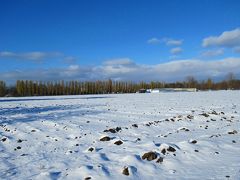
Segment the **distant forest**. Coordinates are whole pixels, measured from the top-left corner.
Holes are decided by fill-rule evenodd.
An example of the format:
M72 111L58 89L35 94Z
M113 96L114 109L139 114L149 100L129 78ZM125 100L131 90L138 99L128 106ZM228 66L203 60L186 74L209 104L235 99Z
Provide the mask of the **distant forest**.
M94 81L90 82L86 81L85 82L73 81L49 81L45 82L41 81L21 80L18 80L14 86L7 87L5 81L0 81L0 97L9 96L43 96L66 95L73 95L96 94L124 93L134 93L141 89L167 88L196 88L199 90L225 90L229 89L240 90L240 80L234 78L233 74L229 74L227 79L220 82L215 82L210 79L203 81L198 81L193 77L187 77L185 81L181 82L170 83L158 82L138 82L140 83L117 81L112 81L111 79L104 81Z

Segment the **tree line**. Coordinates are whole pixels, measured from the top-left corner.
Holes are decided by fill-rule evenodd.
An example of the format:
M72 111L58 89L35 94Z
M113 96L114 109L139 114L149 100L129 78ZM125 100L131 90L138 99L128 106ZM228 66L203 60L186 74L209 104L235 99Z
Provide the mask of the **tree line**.
M77 81L48 81L46 82L42 81L22 80L18 80L14 86L7 87L5 81L0 81L0 97L7 96L43 96L66 95L73 95L96 94L123 93L134 93L141 89L167 88L196 88L199 90L217 90L236 89L240 89L240 80L230 77L226 80L219 82L215 82L212 80L210 78L204 81L198 81L192 77L187 77L185 81L181 82L167 83L157 81L145 82L137 82L112 81L111 79L103 81L87 81L83 82Z

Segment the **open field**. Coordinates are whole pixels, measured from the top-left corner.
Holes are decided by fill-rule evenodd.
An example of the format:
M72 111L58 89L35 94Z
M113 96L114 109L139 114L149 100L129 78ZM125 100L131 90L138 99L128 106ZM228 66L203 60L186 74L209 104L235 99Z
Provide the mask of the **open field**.
M240 91L213 91L211 92L190 92L147 94L92 95L84 96L32 97L20 98L0 98L0 179L83 179L89 177L93 179L202 179L239 179L240 175Z

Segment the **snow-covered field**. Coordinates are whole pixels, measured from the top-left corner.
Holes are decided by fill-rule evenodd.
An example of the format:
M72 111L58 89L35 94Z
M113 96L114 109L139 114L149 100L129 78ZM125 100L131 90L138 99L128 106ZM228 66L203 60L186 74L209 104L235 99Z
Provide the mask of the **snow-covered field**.
M0 99L0 179L114 179L240 179L240 91L219 91L211 92L140 94L71 96L45 97L7 98Z

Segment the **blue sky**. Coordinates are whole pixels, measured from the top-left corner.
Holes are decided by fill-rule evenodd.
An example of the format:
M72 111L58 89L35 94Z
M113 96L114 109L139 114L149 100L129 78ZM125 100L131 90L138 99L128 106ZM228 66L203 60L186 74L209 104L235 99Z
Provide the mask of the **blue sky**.
M233 71L238 77L240 73L238 69L240 58L240 0L201 0L197 1L183 0L99 0L33 0L0 0L0 79L12 82L19 78L24 79L42 80L75 79L84 80L105 79L110 78L118 80L155 80L168 81L183 80L185 76L192 75L199 79L210 77L218 79L223 77L226 72ZM196 73L197 66L202 67L201 72ZM209 70L209 63L215 64ZM169 71L165 71L165 66L169 67Z

